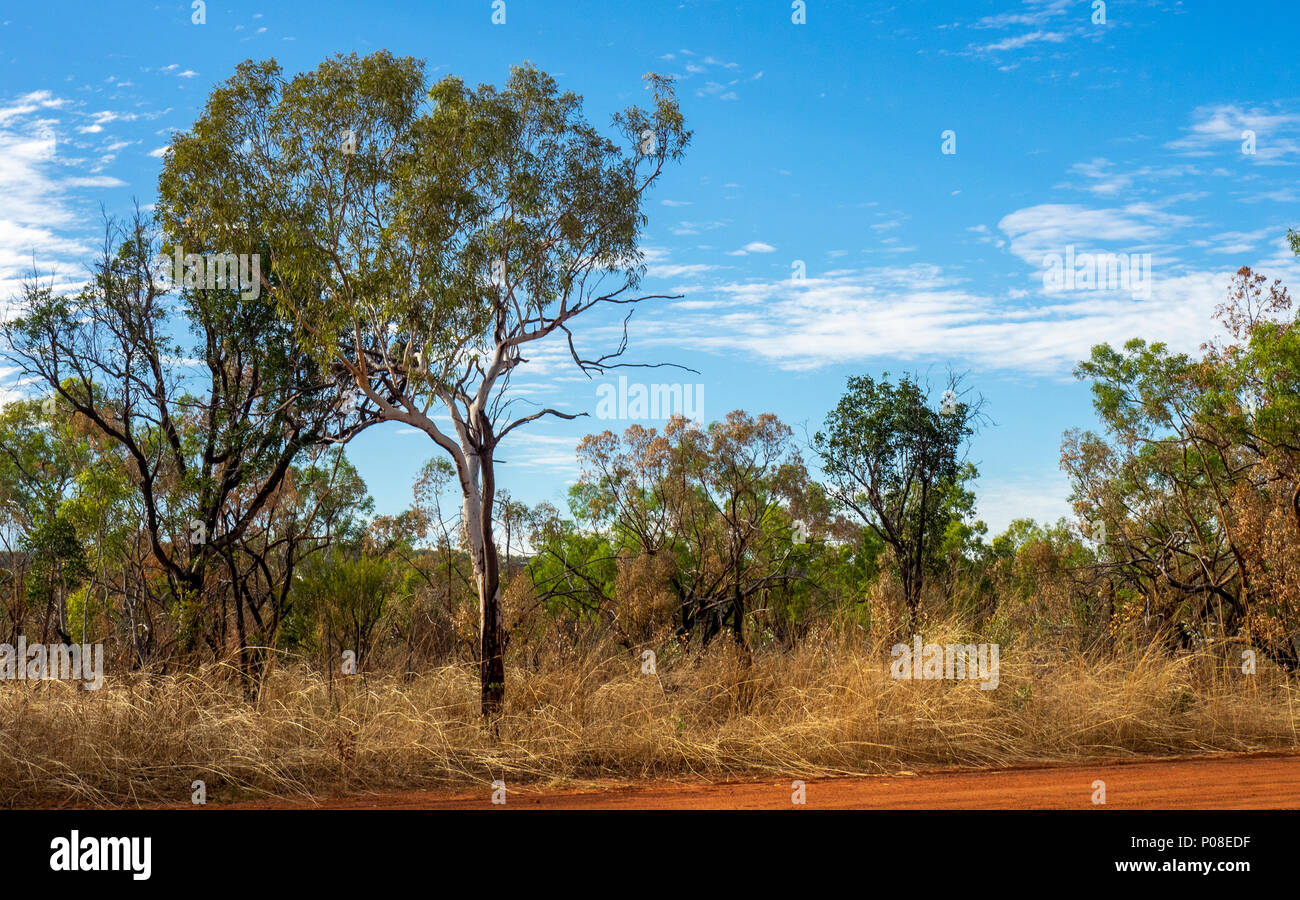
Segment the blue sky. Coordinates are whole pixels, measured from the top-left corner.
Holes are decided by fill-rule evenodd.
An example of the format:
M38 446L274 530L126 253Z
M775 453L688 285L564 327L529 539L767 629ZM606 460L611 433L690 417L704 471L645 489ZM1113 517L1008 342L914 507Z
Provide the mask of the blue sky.
M684 297L638 309L631 322L629 360L677 362L699 371L629 370L629 381L701 384L706 420L735 409L776 412L802 438L814 432L852 374L921 370L941 389L947 370L967 371L995 422L974 441L981 514L996 531L1017 515L1051 520L1068 513L1068 486L1057 465L1062 431L1094 423L1087 387L1069 373L1094 343L1140 336L1190 351L1215 333L1210 314L1241 264L1300 286L1284 233L1300 223L1300 121L1293 3L1108 2L1100 24L1091 0L853 4L806 0L804 25L793 23L791 3L625 3L505 1L505 24L494 24L491 0L450 3L212 2L197 25L191 3L4 4L0 23L0 294L9 299L32 260L64 285L81 279L99 233L99 208L126 215L134 198L149 205L170 133L190 126L209 91L243 59L275 57L289 73L312 67L333 52L388 50L425 59L434 77L451 72L472 83L503 81L511 64L530 60L582 95L594 123L644 96L640 78L647 70L674 74L694 145L649 198L646 289ZM511 434L499 482L520 500L560 502L577 469L572 448L581 434L630 424L595 419L537 424ZM349 449L384 513L407 506L415 471L436 449L423 434L387 424L363 435ZM1150 289L1057 289L1044 282L1048 257L1082 253L1149 254ZM524 396L595 416L598 384L575 372L559 344L534 354ZM582 332L592 350L616 338L608 321ZM943 153L945 131L955 134L955 153Z

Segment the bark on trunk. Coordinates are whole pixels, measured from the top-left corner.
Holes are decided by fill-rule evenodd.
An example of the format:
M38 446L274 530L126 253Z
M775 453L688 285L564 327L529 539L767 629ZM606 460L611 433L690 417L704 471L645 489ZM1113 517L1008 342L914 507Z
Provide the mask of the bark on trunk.
M1293 519L1298 532L1300 530L1300 483L1297 484L1291 496Z
M492 533L492 513L495 490L493 465L490 458L479 458L478 462L482 480L481 494L471 480L470 490L464 498L464 509L480 608L480 678L482 715L488 719L495 719L502 710L505 696L504 671L504 649L499 560Z
M479 578L481 614L481 656L480 669L481 691L481 710L485 718L495 718L503 707L505 693L503 647L503 628L500 598L500 584L495 549L490 542L485 546L486 570Z

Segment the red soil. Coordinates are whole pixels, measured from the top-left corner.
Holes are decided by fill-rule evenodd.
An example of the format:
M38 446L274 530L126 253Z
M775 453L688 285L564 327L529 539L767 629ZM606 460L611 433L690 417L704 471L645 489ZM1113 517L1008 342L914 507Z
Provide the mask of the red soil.
M806 809L1048 809L1093 808L1094 780L1105 781L1105 809L1237 809L1300 808L1300 755L1262 754L1132 762L1100 761L1094 764L987 771L957 771L881 776L806 779ZM385 792L340 797L280 798L223 804L210 796L207 808L454 809L710 809L792 809L793 778L767 778L758 781L605 783L579 788L556 788L537 785L510 786L504 806L491 804L492 788Z

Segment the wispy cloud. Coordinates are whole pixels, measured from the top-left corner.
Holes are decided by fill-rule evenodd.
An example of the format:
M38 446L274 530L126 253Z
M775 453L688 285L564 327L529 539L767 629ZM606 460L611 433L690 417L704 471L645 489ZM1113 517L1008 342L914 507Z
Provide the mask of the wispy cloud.
M1037 42L1057 43L1063 43L1067 37L1063 32L1054 32L1034 31L1018 36L1010 37L974 48L977 52L990 53L1018 49Z
M751 254L766 254L775 252L777 248L769 244L759 241L754 241L745 245L740 249L728 252L728 255L735 256L745 256Z
M124 186L122 179L94 172L95 160L70 159L63 153L78 117L71 103L46 91L37 91L0 104L0 194L5 200L0 206L0 300L7 302L18 293L20 282L35 267L43 277L52 279L57 290L75 287L84 279L84 262L91 249L85 241L87 222L92 219L93 199L87 192ZM92 121L106 124L122 117L107 111L93 114Z
M721 353L742 352L788 370L814 370L828 365L884 359L927 359L966 363L988 370L1009 370L1062 378L1100 342L1121 343L1135 336L1164 341L1176 349L1192 351L1214 332L1212 311L1223 299L1235 265L1219 270L1203 270L1154 279L1150 298L1136 298L1123 291L1081 291L1049 297L1044 291L1014 291L1005 296L978 293L932 264L839 271L815 278L724 283L706 290L709 300L698 313L677 303L655 314L653 335L642 339L647 343Z
M1258 107L1247 108L1233 104L1201 106L1194 111L1192 123L1181 138L1166 143L1167 147L1188 156L1209 156L1227 151L1253 157L1256 162L1275 163L1290 155L1300 154L1300 115L1273 111ZM1243 146L1250 138L1253 133L1253 154L1243 152Z
M1086 6L1066 0L1025 0L1021 9L983 17L965 26L977 32L992 31L1015 32L993 40L984 39L969 43L964 50L965 55L987 58L1000 63L1019 51L1025 51L1031 55L1037 50L1047 46L1060 49L1069 44L1077 44L1100 38L1105 29L1092 23L1090 9ZM1000 66L1005 69L1015 68L1016 64Z
M1081 205L1052 203L1030 206L1005 215L997 225L1006 236L1012 253L1032 266L1040 266L1046 254L1062 253L1067 245L1113 252L1149 251L1173 239L1173 230L1195 224L1193 217L1168 212L1150 203L1135 203L1115 208L1092 208Z
M742 79L741 66L735 62L722 60L710 55L701 56L689 50L683 49L673 53L669 53L659 56L662 60L677 62L679 56L688 58L682 61L682 71L674 73L679 81L686 82L698 76L714 75L695 91L696 97L717 99L723 101L739 100L739 95L735 88L744 80L754 81L762 77L762 71L746 79Z

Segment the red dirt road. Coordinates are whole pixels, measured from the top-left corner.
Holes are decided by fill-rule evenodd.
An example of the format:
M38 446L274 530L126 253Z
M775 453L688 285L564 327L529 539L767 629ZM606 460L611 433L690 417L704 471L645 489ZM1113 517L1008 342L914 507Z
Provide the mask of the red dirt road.
M806 809L1093 809L1094 780L1105 781L1105 809L1235 809L1300 808L1300 756L1269 754L1132 762L1099 762L1094 764L992 771L958 771L806 780ZM792 808L792 778L768 778L760 781L711 783L645 782L570 789L523 785L508 791L506 805L493 805L488 785L476 790L392 792L336 798L285 798L229 804L210 803L209 808L452 809L744 810Z

